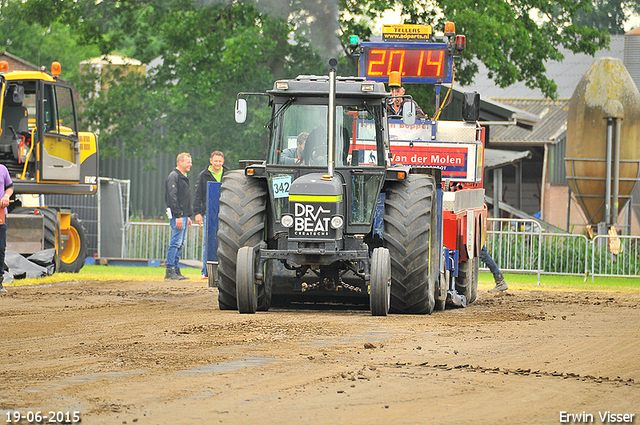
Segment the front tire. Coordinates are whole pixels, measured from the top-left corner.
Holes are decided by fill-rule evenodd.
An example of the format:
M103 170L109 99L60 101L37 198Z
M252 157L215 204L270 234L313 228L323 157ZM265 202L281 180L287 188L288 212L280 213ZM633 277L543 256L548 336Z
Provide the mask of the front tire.
M372 316L387 316L390 306L391 276L391 260L389 250L385 248L374 248L371 259L370 286L370 307Z
M273 279L273 264L275 260L269 260L265 263L264 270L263 281L262 285L258 285L258 311L268 311L271 306L272 297Z
M218 301L220 310L237 310L236 287L236 262L239 249L246 246L254 247L264 240L267 196L266 186L263 180L245 177L243 169L226 172L221 185L218 232L218 272L219 276L218 287ZM258 309L264 309L267 303L266 295L262 289L258 302Z
M446 306L446 300L440 300L436 298L435 301L434 311L441 311L445 310Z
M440 258L441 270L439 270L437 279L438 279L436 292L435 295L435 305L434 310L438 311L442 311L446 309L446 304L447 292L449 288L451 275L449 270L447 270L447 260L444 255L442 248L439 254ZM441 300L437 298L444 289L444 299Z
M433 176L410 174L405 181L391 182L386 191L384 223L384 246L389 249L391 260L391 289L390 310L395 313L422 314L431 314L435 305L435 281L431 261L431 238L435 236L435 229L432 230L432 214L436 213L435 208L436 184Z
M255 256L253 247L246 246L239 249L237 256L236 281L237 307L240 314L254 314L257 309L257 286L255 282Z

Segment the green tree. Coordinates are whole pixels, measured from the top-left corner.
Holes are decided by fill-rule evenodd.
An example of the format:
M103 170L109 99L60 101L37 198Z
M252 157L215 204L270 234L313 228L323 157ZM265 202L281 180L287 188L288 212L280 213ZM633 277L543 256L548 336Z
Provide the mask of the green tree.
M0 2L0 49L23 59L39 67L46 66L48 70L54 60L62 64L63 78L69 81L77 81L78 75L78 63L82 60L99 54L99 49L94 45L79 44L72 35L70 27L58 22L53 22L44 26L36 22L25 20L20 10L12 7L14 3L6 4Z
M603 31L607 31L610 34L625 34L624 26L630 14L638 7L638 3L634 0L628 1L594 0L590 8L585 10L577 15L575 21L579 25L596 28Z
M182 7L168 12L147 4L139 18L140 27L148 29L134 34L129 39L153 39L154 43L162 47L162 55L153 60L155 64L146 77L134 74L101 76L110 82L109 90L91 95L97 75L88 75L81 87L87 99L83 116L87 124L100 132L101 149L105 155L115 155L122 151L141 157L151 156L155 150L180 150L195 146L205 146L206 150L219 149L224 151L232 165L239 159L252 159L265 157L267 136L263 126L268 120L266 108L252 109L254 118L249 125L241 126L234 123L233 110L236 94L241 91L263 91L272 86L274 79L322 70L322 63L306 41L297 37L287 21L261 13L251 5L236 4L196 7L190 2L183 2ZM154 54L151 49L145 53L146 46L134 41L133 48L149 61Z
M108 92L93 93L96 75L86 75L78 85L85 101L82 113L84 123L99 132L103 155L122 151L144 157L159 151L202 146L226 150L231 164L239 158L263 158L267 134L261 127L268 119L267 108L252 108L252 121L240 127L233 122L233 103L238 92L263 91L272 87L274 79L325 72L325 60L338 54L341 74L356 74L357 62L347 47L347 36L357 33L364 40L370 40L372 23L386 11L400 7L406 23L431 24L438 32L443 30L445 20L455 21L458 33L467 35L467 48L456 69L456 81L462 84L470 83L478 72L478 63L484 63L495 83L503 87L523 80L530 88L539 88L549 97L555 97L555 84L546 77L544 65L547 60L563 60L558 47L591 54L609 43L605 30L581 25L580 17L592 8L591 0L455 0L343 0L320 2L313 0L267 0L241 2L229 0L77 0L69 2L54 0L1 0L3 31L6 25L25 25L7 28L8 33L21 36L9 38L2 32L0 42L9 40L16 46L25 43L15 54L30 53L32 62L36 51L28 48L43 37L30 37L32 31L43 31L70 55L82 52L81 45L103 54L119 51L154 66L147 75L112 75Z

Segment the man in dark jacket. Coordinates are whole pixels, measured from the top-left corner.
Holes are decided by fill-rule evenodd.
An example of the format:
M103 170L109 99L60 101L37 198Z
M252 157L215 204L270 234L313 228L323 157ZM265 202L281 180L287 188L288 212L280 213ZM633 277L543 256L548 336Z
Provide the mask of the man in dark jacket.
M220 151L213 151L210 157L210 165L201 172L198 176L195 187L194 210L196 223L201 225L206 222L207 192L207 185L208 181L221 182L223 174L227 169L224 165L224 154ZM203 240L205 241L203 248L203 258L202 279L208 279L208 274L206 264L207 259L206 244L207 239L206 230L206 225L205 223Z
M165 199L167 207L167 215L169 219L172 230L172 236L168 248L165 279L177 280L188 279L181 274L179 266L179 262L182 250L188 229L192 223L190 216L192 215L191 197L189 180L186 173L190 171L192 164L192 159L189 153L183 152L178 155L176 160L177 164L176 168L170 172L166 180L166 188Z

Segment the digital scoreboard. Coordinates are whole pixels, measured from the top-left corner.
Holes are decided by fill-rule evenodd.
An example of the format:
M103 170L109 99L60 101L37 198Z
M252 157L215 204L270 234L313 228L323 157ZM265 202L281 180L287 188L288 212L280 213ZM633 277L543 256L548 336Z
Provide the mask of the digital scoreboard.
M450 83L452 79L452 69L453 57L447 45L443 43L410 42L406 43L374 43L364 42L362 46L362 52L360 56L360 75L370 80L386 82L391 71L399 71L403 82L416 83Z

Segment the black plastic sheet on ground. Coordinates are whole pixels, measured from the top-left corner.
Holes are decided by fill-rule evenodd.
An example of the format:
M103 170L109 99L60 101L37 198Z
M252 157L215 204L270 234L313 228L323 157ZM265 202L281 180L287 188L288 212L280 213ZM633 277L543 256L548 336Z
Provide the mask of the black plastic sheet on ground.
M5 254L5 266L4 282L9 283L15 279L36 278L45 277L54 273L55 269L54 257L55 255L55 249L52 248L38 252L26 258L15 252L7 250Z

